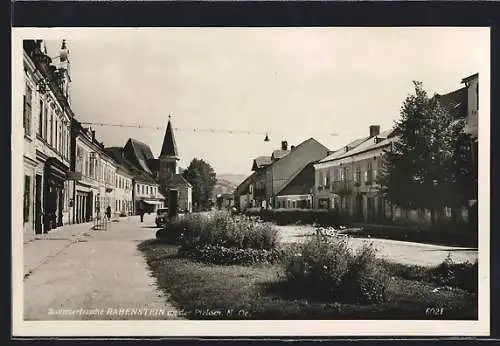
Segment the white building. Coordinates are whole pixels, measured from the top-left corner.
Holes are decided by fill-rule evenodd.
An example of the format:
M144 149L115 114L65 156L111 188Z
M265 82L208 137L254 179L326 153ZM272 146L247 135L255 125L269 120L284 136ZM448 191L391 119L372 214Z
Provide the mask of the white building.
M69 183L66 179L69 168L70 154L70 123L73 116L71 112L69 101L69 89L70 77L68 71L69 62L68 57L69 52L63 39L57 66L53 64L52 59L47 55L43 40L24 40L23 45L23 53L25 84L23 95L24 161L24 230L28 232L43 233L61 226L68 221Z

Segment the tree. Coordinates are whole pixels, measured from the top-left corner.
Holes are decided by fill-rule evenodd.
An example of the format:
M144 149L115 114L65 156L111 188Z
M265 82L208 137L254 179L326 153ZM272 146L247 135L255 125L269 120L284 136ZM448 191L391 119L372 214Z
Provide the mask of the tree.
M429 98L420 82L414 82L415 94L408 96L401 107L400 118L395 124L393 135L395 136L392 147L384 157L382 170L379 179L383 195L392 203L403 208L414 209L427 209L431 211L431 218L434 226L438 214L445 206L457 208L463 206L465 202L470 196L470 186L474 184L467 157L470 151L469 144L470 138L464 134L464 121L454 119L444 106L440 103L438 97Z
M195 158L191 162L189 166L182 174L184 178L190 182L193 187L192 193L193 205L195 205L197 210L206 210L209 208L211 195L216 182L216 175L214 169L206 162L204 160Z

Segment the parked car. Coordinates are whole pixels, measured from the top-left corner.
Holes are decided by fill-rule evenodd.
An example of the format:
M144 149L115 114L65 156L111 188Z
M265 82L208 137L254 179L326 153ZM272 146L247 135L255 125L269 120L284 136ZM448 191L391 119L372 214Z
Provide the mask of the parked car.
M157 214L155 220L156 225L159 227L163 227L166 225L168 218L168 208L161 208L157 209Z

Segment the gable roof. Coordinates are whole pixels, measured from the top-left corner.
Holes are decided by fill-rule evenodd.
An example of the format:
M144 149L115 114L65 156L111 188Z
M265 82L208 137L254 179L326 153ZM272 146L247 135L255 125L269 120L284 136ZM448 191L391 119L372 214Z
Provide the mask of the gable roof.
M254 178L256 176L256 172L252 172L252 174L251 174L246 178L235 188L234 193L235 194L243 194L247 191L253 177Z
M464 87L443 95L436 94L435 96L439 101L443 107L445 107L455 120L456 119L465 118L467 114L468 98L468 87Z
M466 83L470 81L470 80L477 79L478 77L478 73L476 73L474 74L469 76L462 79L461 82L462 83Z
M395 129L389 129L384 131L378 135L373 137L366 140L360 144L355 148L351 150L346 152L335 159L339 159L348 157L378 148L383 147L389 144L389 143L395 139L391 136Z
M149 146L146 144L133 138L129 138L124 148L124 154L125 158L138 168L152 175L152 171L148 165L148 160L154 159L152 152Z
M280 150L274 150L271 156L272 161L273 160L276 160L281 158L289 154L290 152L290 150L284 150L278 149Z
M171 123L169 119L167 126L160 155L161 156L168 156L178 158L178 151L173 131Z
M188 186L192 187L192 185L180 174L175 174L167 181L166 186L169 187L175 187L188 185Z
M328 162L328 161L332 161L341 157L351 150L352 150L357 147L361 144L369 139L369 136L365 136L367 137L362 137L357 139L338 149L323 159L319 161L319 163Z
M315 161L307 164L304 168L285 185L277 195L277 196L296 195L301 195L310 194L311 190L314 186L315 182L315 174L314 165Z
M273 162L271 157L269 156L260 156L256 158L255 158L252 166L252 170L255 170L263 167L268 166Z
M105 149L106 153L113 158L113 160L117 163L122 167L126 169L129 174L132 174L135 180L145 183L154 184L159 185L154 178L148 174L131 163L124 155L124 148L120 147L109 147Z

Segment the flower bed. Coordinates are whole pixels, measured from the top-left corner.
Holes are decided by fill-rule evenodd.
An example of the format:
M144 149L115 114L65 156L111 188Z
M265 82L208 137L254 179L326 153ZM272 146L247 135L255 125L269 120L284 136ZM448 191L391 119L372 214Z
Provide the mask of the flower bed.
M283 256L283 252L277 249L267 250L256 249L248 248L244 249L240 248L231 248L220 246L215 246L207 245L203 247L187 248L180 247L178 254L182 257L205 263L220 265L244 265L267 264L272 264L279 263Z

